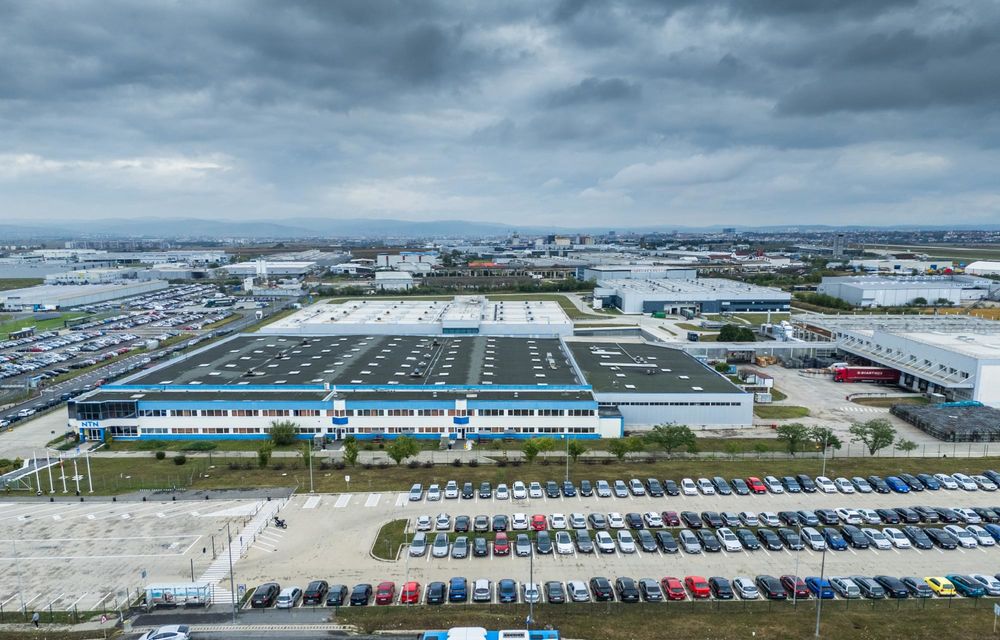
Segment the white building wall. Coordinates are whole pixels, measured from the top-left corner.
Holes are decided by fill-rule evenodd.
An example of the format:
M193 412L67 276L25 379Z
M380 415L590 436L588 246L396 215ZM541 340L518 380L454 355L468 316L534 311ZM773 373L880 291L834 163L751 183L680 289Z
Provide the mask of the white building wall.
M594 393L600 404L615 404L623 415L626 428L647 427L665 423L685 424L691 426L708 426L751 427L753 422L753 394L620 394ZM739 403L735 406L705 405L700 403ZM646 403L699 403L686 406L674 404L664 405L655 405Z

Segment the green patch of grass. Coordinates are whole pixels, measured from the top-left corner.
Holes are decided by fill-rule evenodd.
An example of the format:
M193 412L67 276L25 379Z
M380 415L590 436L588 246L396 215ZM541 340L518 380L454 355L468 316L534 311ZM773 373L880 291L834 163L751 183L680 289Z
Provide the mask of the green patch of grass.
M31 287L43 284L45 280L42 278L0 278L0 290L8 290Z
M218 448L218 444L214 442L202 440L187 442L181 446L181 451L198 452L214 451Z
M384 524L380 529L376 537L372 547L372 553L375 558L388 561L394 561L398 556L400 547L406 542L404 533L408 520L404 519L397 519Z
M753 325L759 325L768 322L768 313L735 313L724 316L717 314L704 314L705 318L718 321L725 321L728 319L741 319ZM776 312L770 314L771 323L778 323L784 320L790 320L790 313Z
M770 392L772 397L772 400L776 402L780 402L787 399L787 395L776 388L772 387Z
M41 332L59 329L63 329L65 321L80 318L89 315L81 312L73 312L71 313L61 313L58 317L40 320L30 317L22 318L14 320L10 320L0 323L0 338L6 339L11 332L34 326L37 332Z
M763 419L790 419L806 417L810 415L809 408L798 406L776 405L756 405L753 411L756 416Z
M900 404L919 405L925 405L931 403L928 398L921 396L912 396L910 397L866 397L851 399L852 403L871 407L888 408L894 405Z
M690 323L684 322L680 322L675 324L676 327L690 331L695 331L699 332L706 331L704 327Z

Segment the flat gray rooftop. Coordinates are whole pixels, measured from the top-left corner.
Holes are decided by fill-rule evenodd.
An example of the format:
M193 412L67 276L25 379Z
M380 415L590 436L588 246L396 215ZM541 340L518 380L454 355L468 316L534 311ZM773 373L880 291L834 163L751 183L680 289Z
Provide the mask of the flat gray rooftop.
M595 393L744 393L744 392L688 354L680 350L640 343L583 342L567 342L575 361Z

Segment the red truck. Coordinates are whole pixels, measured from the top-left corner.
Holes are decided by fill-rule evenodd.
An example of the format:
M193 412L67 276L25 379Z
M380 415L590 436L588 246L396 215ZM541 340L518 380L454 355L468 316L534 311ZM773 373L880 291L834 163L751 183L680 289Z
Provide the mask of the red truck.
M839 382L882 382L893 383L899 380L899 371L889 368L875 367L849 366L847 367L839 367L834 370L834 381Z

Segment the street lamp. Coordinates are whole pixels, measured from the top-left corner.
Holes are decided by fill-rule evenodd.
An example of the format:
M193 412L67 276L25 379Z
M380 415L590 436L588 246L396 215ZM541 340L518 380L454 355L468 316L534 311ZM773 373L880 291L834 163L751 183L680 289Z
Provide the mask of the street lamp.
M799 572L799 553L795 553L795 568L793 578L794 578L793 585L793 607L795 607L797 603L797 587L796 583L799 578L798 574ZM804 549L804 544L802 541L802 522L799 518L797 530L800 542Z
M827 548L828 545L824 545L821 558L821 568L819 580L819 597L817 601L816 621L814 634L816 638L820 638L820 626L823 596L823 584L825 576L825 560Z

